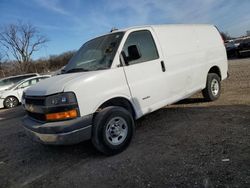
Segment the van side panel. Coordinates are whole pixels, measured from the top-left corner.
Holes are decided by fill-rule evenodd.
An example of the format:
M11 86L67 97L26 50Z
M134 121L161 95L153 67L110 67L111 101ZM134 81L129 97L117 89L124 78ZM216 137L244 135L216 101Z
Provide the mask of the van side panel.
M162 25L164 26L152 26L155 32L156 33L162 48L163 52L168 56L176 56L174 55L193 53L197 48L197 41L194 30L194 27L186 25L180 25L166 26Z
M189 93L193 93L200 90L205 88L206 84L206 80L208 72L213 66L218 66L221 72L222 81L227 77L228 67L226 52L224 44L218 31L214 26L210 25L162 25L160 26L152 26L156 34L161 45L161 48L165 58L166 70L170 71L170 74L175 74L177 78L182 75L188 74L185 83L177 82L176 85L180 86L185 84L186 97ZM181 90L177 90L174 92L178 95ZM178 81L177 79L174 81Z
M187 25L173 25L167 26L162 26L152 26L158 38L159 44L160 42L162 52L164 55L164 60L166 67L166 72L165 81L168 86L168 95L166 96L169 104L182 99L189 95L189 94L202 89L200 71L202 65L200 61L198 61L199 55L197 51L198 47L198 43L196 35L193 26Z
M202 70L202 74L206 75L211 67L215 66L219 67L221 74L221 79L224 80L227 76L228 69L228 65L225 47L222 39L218 31L214 26L205 25L203 26L195 27L195 31L197 35L198 39L198 43L199 49L198 47L199 56L199 60L204 62L201 63L204 63L205 69ZM203 79L206 80L206 77Z

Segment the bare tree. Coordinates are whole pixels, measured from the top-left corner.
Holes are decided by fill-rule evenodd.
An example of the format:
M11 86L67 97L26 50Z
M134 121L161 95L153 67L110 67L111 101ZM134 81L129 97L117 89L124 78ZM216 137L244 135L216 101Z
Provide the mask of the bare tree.
M28 23L25 24L21 22L16 23L18 24L10 24L6 26L5 26L0 34L0 42L2 46L6 48L8 52L12 54L13 56L17 61L18 68L19 68L21 72L25 72L28 70L30 63L31 57L34 52L39 50L48 40L46 37L40 34L36 27Z

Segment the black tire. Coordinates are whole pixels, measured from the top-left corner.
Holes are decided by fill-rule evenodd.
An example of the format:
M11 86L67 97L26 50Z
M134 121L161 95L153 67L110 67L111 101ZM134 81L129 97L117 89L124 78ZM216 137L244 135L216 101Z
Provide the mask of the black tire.
M121 107L112 106L110 107L104 108L104 109L97 113L97 114L94 119L93 123L92 138L92 142L96 149L101 152L107 155L113 155L117 154L121 152L127 148L131 141L135 131L134 120L131 114L125 109ZM115 143L116 140L118 142L115 144L111 144L114 142ZM117 122L120 122L118 127ZM110 123L114 121L114 124ZM120 130L120 136L118 135ZM117 133L115 135L114 132L116 132ZM113 127L115 130L113 131ZM111 135L112 130L113 132L112 134Z
M207 77L206 88L202 90L202 93L206 101L213 101L218 99L220 95L221 91L221 87L220 78L216 73L209 73Z
M11 108L16 107L19 103L18 99L17 98L13 96L8 96L10 97L6 97L4 101L4 107L7 108Z

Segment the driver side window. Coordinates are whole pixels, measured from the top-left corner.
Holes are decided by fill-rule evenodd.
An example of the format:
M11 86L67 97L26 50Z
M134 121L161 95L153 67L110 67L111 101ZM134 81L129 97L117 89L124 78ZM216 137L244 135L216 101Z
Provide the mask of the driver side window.
M130 33L124 45L123 50L126 56L128 57L128 47L132 45L136 45L141 54L141 57L138 59L128 62L130 65L147 61L154 60L159 58L158 52L153 38L149 30L143 30L141 31L137 31Z

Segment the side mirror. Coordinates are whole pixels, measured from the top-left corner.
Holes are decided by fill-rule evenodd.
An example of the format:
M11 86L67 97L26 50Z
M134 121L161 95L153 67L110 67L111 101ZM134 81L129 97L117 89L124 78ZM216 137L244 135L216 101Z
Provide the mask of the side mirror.
M128 60L130 61L139 59L141 56L141 52L140 54L139 50L136 45L132 45L128 47Z

